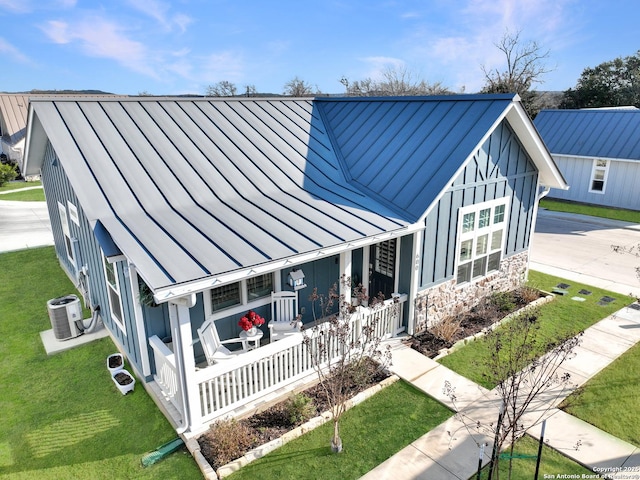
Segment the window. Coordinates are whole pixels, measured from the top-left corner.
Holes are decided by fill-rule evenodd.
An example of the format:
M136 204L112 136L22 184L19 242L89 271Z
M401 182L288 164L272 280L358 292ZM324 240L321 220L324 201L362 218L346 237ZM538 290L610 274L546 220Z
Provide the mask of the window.
M120 292L120 287L117 272L117 263L109 263L103 254L103 261L107 286L110 309L112 318L122 331L126 333L123 318L123 313Z
M591 177L589 193L598 193L605 194L605 186L608 172L609 164L608 160L596 159L594 162Z
M506 226L506 209L509 198L502 198L497 200L462 208L459 214L460 221L458 250L457 255L457 283L461 284L483 276L490 272L498 270L500 266Z
M75 262L71 238L67 213L66 209L64 205L58 202L59 216L63 233L64 234L65 250L68 258L75 267Z
M271 273L250 278L244 281L234 283L211 289L210 292L210 298L211 312L215 312L236 306L245 304L263 297L269 296L273 289L273 274Z
M375 251L374 266L375 272L380 273L388 277L394 277L395 269L396 243L396 239L384 241L375 245Z

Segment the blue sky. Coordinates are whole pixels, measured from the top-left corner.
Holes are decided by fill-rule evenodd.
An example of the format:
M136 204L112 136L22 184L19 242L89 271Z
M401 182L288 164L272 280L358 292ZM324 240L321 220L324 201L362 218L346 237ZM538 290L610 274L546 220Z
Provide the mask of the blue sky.
M242 91L246 85L254 85L259 92L282 93L285 82L297 76L325 93L342 93L341 76L351 80L378 79L385 68L404 69L429 82L440 82L453 91L477 92L483 84L482 64L489 68L504 68L504 57L495 46L506 30L519 33L524 41L535 40L550 53L546 66L554 70L544 76L545 83L536 88L547 90L564 90L574 86L583 69L612 59L635 54L639 49L637 26L640 15L640 2L634 0L327 0L173 0L0 0L0 47L3 69L0 91L16 92L37 89L96 89L119 94L204 94L207 86L222 80L232 81Z

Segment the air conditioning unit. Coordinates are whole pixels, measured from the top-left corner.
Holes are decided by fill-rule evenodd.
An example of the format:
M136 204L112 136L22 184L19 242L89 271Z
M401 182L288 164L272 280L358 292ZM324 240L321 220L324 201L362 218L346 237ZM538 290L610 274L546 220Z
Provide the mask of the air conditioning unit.
M69 295L52 299L47 302L47 307L55 338L59 340L65 340L79 336L84 332L82 321L83 320L82 309L79 298L75 295Z

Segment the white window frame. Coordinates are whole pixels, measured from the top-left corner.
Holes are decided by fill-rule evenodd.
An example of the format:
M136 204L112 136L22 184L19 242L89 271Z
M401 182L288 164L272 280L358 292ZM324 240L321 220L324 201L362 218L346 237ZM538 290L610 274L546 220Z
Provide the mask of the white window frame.
M599 159L595 158L592 165L592 170L589 183L589 193L605 194L606 187L610 163L610 161L605 159ZM602 181L602 190L594 189L594 181ZM596 178L597 174L602 174L602 178Z
M510 196L460 208L458 214L458 220L455 271L457 285L465 285L479 280L499 269L507 234L508 217ZM496 268L490 268L491 260L496 258L498 256ZM469 269L462 280L460 268ZM486 215L481 218L482 213L488 211L488 223ZM496 215L500 207L504 207L500 215ZM500 238L496 235L501 232Z
M271 299L270 295L275 286L277 278L274 272L270 272L236 282L227 285L239 284L239 292L240 296L239 303L223 308L214 311L212 304L212 291L218 288L222 288L226 286L215 287L204 292L205 308L205 318L211 317L216 319L222 318L240 313L246 313L247 309L254 308L271 303ZM260 297L250 298L250 294L248 286L248 279L259 277L265 275L271 275L271 284L272 288L266 293Z
M64 238L65 248L66 253L67 257L74 267L76 267L76 262L74 257L73 246L70 230L68 216L66 207L62 203L58 202L58 206L59 216Z
M118 262L109 262L101 250L103 263L104 273L111 316L111 318L115 324L119 327L122 332L126 335L126 329L124 321L124 310L122 304L121 287L118 272ZM109 278L108 269L112 269L115 282L115 284L112 284ZM117 309L115 306L114 308L112 293L117 297L118 301Z
M67 205L69 214L69 217L73 223L74 223L78 226L80 226L78 212L77 208L74 204L69 201L67 201Z

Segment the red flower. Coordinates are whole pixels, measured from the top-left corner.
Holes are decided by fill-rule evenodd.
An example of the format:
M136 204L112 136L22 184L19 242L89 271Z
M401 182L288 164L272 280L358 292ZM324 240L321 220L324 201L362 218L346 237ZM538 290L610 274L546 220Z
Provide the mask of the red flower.
M265 319L254 312L254 311L250 310L246 315L242 317L238 323L241 328L246 331L250 330L253 326L260 326L265 323Z

